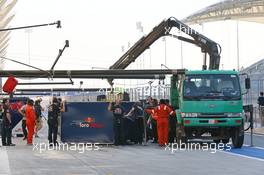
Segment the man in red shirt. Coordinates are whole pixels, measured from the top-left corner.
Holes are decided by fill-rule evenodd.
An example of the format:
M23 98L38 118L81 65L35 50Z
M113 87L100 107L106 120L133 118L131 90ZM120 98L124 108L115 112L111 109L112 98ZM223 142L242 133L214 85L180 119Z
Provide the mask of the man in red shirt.
M34 102L33 100L29 100L26 106L25 112L26 118L26 124L28 131L27 143L28 145L32 145L33 139L34 130L35 126L36 116L35 111L33 106Z
M175 116L175 112L169 107L165 104L165 100L163 99L161 99L159 104L160 105L155 108L151 110L150 109L146 109L145 112L149 114L154 114L155 112L157 116L157 120L158 136L158 142L160 146L166 146L164 145L168 143L168 128L169 123L168 119L169 115L174 116Z

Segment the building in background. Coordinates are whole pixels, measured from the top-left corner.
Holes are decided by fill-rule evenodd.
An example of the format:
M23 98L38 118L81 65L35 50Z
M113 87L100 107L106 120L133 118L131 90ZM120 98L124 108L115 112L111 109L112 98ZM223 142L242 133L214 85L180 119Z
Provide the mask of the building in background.
M249 104L251 103L255 106L257 106L257 100L260 92L264 92L264 59L261 60L253 64L248 67L244 68L242 68L241 72L240 70L241 74L245 73L250 77L251 81L251 88L248 95L247 95L244 102ZM241 83L242 87L243 85L243 80Z

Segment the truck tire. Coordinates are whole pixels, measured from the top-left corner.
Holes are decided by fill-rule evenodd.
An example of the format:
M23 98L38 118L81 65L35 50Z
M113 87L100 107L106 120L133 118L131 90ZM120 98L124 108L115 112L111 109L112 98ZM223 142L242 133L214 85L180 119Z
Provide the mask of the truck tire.
M182 136L181 139L182 144L183 143L187 143L188 142L188 138L186 136Z
M229 143L229 138L227 139L222 139L222 143L226 144Z
M177 143L179 147L180 145L183 149L183 145L184 147L186 145L188 140L187 137L183 136L175 138L177 139Z
M184 133L184 129L179 125L176 125L176 138L177 144L180 144L180 142L183 143L187 143L187 139L188 140Z
M214 143L219 144L221 140L219 139L215 140L213 140Z
M241 128L236 128L238 129L235 129L232 135L232 143L234 148L241 148L244 142L244 129L241 130Z
M220 134L217 133L211 133L211 136L214 137L220 137L218 135ZM221 140L219 139L214 139L213 141L214 143L219 144Z

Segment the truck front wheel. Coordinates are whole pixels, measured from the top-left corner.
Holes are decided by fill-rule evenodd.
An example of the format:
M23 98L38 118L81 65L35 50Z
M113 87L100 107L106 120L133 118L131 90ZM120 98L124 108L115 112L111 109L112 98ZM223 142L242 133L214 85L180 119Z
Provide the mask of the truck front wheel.
M243 144L244 140L244 130L240 128L238 128L234 130L232 134L232 143L234 148L241 148Z

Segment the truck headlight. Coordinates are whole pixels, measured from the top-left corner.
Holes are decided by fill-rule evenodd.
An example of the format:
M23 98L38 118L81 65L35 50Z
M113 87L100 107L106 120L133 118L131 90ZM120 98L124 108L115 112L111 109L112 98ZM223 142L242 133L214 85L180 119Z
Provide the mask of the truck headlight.
M181 113L181 116L182 118L187 117L197 117L199 115L196 113Z
M225 115L228 117L241 117L242 115L242 113L226 113Z

